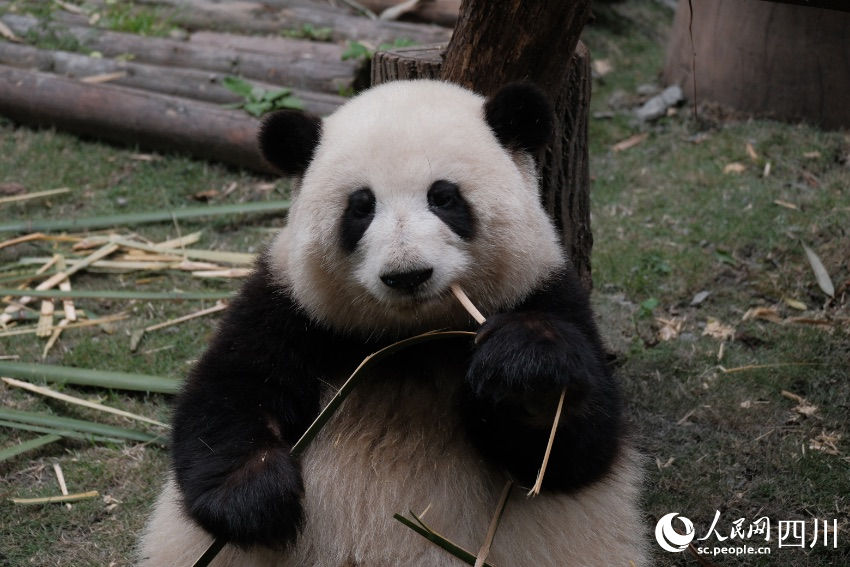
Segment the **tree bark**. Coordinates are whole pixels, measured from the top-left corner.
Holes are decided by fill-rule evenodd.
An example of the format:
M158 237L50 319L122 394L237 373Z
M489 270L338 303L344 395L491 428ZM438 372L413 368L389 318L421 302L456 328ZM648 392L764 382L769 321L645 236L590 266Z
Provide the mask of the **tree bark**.
M52 126L78 134L130 145L159 150L174 150L240 167L271 174L277 173L260 155L256 141L259 121L241 111L224 109L215 105L116 86L88 84L49 74L21 70L0 65L0 114L18 122L38 126Z
M222 86L224 74L194 69L167 67L103 58L96 58L69 52L44 50L20 44L0 42L0 64L19 68L36 69L78 79L112 73L121 72L125 75L109 80L109 85L117 85L170 95L221 104L238 102L242 100L241 96ZM293 94L303 101L305 110L318 115L328 115L345 101L343 97L325 93L293 89ZM253 85L266 90L279 89L280 85L251 81Z
M850 106L846 101L846 93L850 91L850 13L755 0L694 0L692 19L688 2L679 2L667 52L665 79L670 84L679 84L689 97L693 97L693 79L696 75L696 100L716 102L744 112L791 121L804 121L828 128L845 128L850 126Z
M490 0L463 0L455 30L446 52L441 78L460 84L488 96L510 81L526 80L537 84L552 99L556 115L555 135L552 143L538 157L541 180L541 195L544 205L561 232L565 249L586 287L592 287L590 256L593 243L590 226L587 121L590 87L589 53L583 46L577 50L580 34L590 14L590 0L505 0L497 3Z
M432 79L438 79L440 75L444 45L430 45L396 49L388 51L377 51L373 57L371 68L371 83L375 85L395 80Z

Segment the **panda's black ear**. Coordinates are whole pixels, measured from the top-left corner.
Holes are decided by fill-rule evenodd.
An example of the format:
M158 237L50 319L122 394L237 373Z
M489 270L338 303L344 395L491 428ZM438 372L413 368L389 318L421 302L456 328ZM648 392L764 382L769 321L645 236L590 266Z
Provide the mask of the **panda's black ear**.
M281 110L267 115L263 120L258 135L259 147L264 158L286 175L300 175L305 171L312 158L321 136L321 118L296 110Z
M485 118L501 144L509 149L519 149L529 152L535 152L549 142L554 128L554 111L547 97L539 88L528 82L519 82L505 85L485 102Z

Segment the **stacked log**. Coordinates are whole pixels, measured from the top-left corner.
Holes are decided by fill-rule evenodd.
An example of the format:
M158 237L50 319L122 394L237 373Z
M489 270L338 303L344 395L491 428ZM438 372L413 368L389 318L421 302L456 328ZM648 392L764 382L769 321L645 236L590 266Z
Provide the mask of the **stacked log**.
M349 10L299 0L251 2L180 0L137 0L174 10L167 19L189 30L185 38L147 37L95 28L86 16L57 9L47 23L32 16L8 13L1 20L17 37L59 39L78 47L75 52L43 49L0 39L0 114L24 124L56 127L87 136L159 150L175 150L262 172L271 172L254 148L257 119L240 110L226 109L219 105L245 101L223 85L226 76L239 76L263 91L290 88L308 112L326 116L346 100L341 95L368 86L368 61L342 58L350 40L372 47L400 39L418 42L447 41L452 32L439 26L375 20L352 14ZM287 37L289 31L296 36L307 27L331 29L329 42ZM209 29L272 34L266 37L226 33Z

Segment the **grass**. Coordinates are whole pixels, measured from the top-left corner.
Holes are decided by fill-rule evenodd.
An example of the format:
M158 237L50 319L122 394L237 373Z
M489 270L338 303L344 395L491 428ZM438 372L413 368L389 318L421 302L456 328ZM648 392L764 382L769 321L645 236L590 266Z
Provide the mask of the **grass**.
M583 35L595 59L609 59L614 71L595 80L590 121L595 302L627 394L635 439L647 456L644 531L655 549L652 529L660 516L676 511L691 519L701 537L719 509L721 534L738 518L782 520L839 519L839 549L773 550L771 557L712 557L718 565L842 566L849 563L850 513L850 376L846 292L850 171L847 133L745 118L732 120L706 105L694 121L689 107L649 125L636 124L627 107L608 105L618 99L637 101L637 86L657 83L671 14L655 2L629 1L596 7L597 17ZM0 565L131 565L131 550L166 470L166 450L152 445L107 445L61 440L0 463ZM0 206L0 223L21 219L82 217L197 205L196 194L213 189L230 193L215 204L286 198L289 184L174 155L141 154L46 130L32 131L0 120L0 185L15 181L31 192L69 186L71 193L46 199ZM77 305L98 316L127 311L132 317L109 327L68 331L42 362L43 342L31 336L0 337L0 355L18 355L20 360L181 378L206 345L218 316L203 318L147 334L135 354L128 348L132 330L213 305L208 302L127 301L101 298L77 300ZM245 252L258 252L282 218L251 215L162 223L129 228L156 242L203 229L203 240L192 247ZM86 274L74 276L74 288L205 291L233 290L238 280L202 280L175 273ZM140 427L125 420L0 386L0 404L15 410L45 412L124 427ZM160 420L169 419L169 396L66 386L62 390ZM15 507L5 498L53 495L59 492L51 467L60 462L72 493L95 489L117 501L98 499L65 506ZM759 306L776 308L781 317L846 318L828 328L742 319L746 310ZM26 256L45 256L68 246L51 242L33 242L0 250L0 269ZM840 293L831 303L818 288L800 241L819 254ZM736 330L718 362L721 341L703 333L710 317ZM837 456L809 447L823 432L842 435ZM698 565L691 556L656 551L655 566ZM658 318L683 320L677 339L660 342ZM0 428L0 449L39 435ZM624 152L612 152L611 145L642 131L650 134L644 142ZM803 397L818 409L809 417L794 410L798 403L782 395L783 389ZM804 363L725 373L720 367ZM738 162L746 167L740 174L723 173L727 164ZM701 290L711 292L699 306L690 301ZM792 308L786 299L805 303L805 313Z

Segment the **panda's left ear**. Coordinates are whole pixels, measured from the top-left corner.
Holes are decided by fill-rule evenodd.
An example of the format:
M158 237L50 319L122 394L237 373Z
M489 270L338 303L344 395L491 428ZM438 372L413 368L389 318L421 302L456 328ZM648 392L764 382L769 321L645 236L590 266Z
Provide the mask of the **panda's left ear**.
M259 147L264 158L286 175L300 175L306 170L312 158L321 136L321 118L296 110L282 110L268 114L263 120L258 135Z
M554 126L554 111L547 97L539 88L528 82L510 83L503 87L487 100L484 106L486 120L501 144L510 149L518 149L533 153L550 141Z

